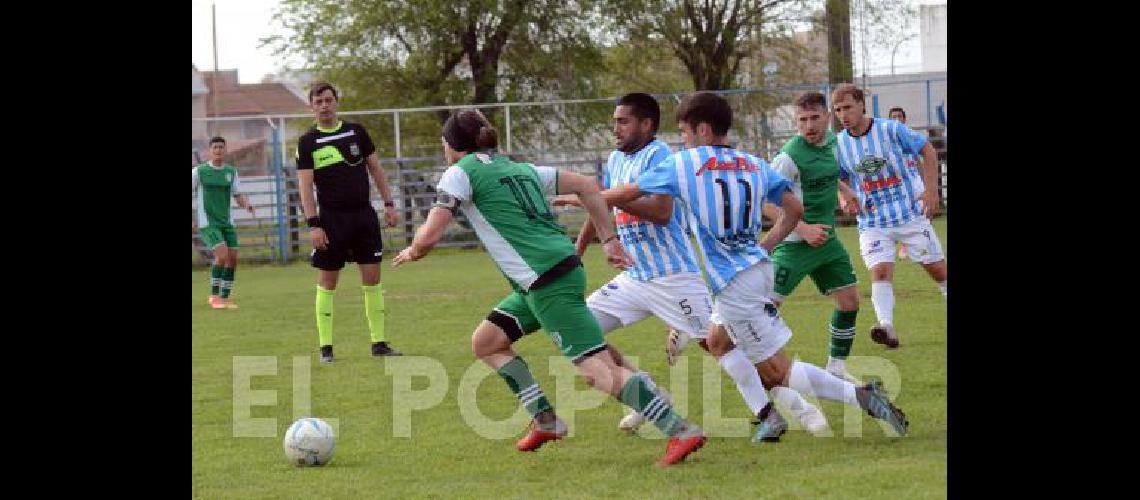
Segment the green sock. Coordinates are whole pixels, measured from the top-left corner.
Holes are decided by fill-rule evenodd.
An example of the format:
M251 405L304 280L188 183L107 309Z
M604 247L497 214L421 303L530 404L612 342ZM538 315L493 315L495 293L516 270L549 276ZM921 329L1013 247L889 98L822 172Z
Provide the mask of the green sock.
M841 311L837 309L833 313L829 326L831 338L830 347L830 357L840 359L846 359L850 353L855 335L855 327L858 310L852 311Z
M362 286L364 297L365 310L372 342L377 342L386 341L385 332L385 309L382 284L370 285Z
M224 268L221 283L220 297L224 298L228 298L232 290L234 282L234 277L236 273L236 268Z
M511 390L518 398L520 402L533 417L543 411L554 409L534 379L525 361L520 357L515 357L496 371L503 378Z
M651 388L645 376L636 374L629 378L623 387L619 396L620 401L643 415L654 423L662 432L671 437L681 429L684 419L672 409L671 405L662 398L659 393Z
M219 265L211 265L211 296L218 296L224 271L223 267Z
M318 285L316 297L316 316L318 333L321 346L332 345L334 299L335 294L335 290L327 290Z

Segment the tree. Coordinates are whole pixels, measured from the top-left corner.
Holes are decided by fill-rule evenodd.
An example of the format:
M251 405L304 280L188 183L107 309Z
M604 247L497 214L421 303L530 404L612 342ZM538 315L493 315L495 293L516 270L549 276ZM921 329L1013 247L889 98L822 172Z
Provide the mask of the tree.
M850 0L826 0L826 21L828 36L828 81L833 84L847 82L851 82L853 77L853 67L851 45L850 16Z
M307 70L335 83L354 109L484 103L591 95L594 76L603 70L602 57L587 29L594 7L591 0L474 0L463 2L440 0L400 1L396 0L282 0L273 17L288 33L264 39L262 44L271 46L277 55L300 56ZM438 126L448 113L440 111L433 120L423 114L401 119L401 133L420 137L438 147ZM495 113L484 109L491 118Z
M684 65L696 90L720 90L734 87L741 63L756 46L754 37L762 38L771 34L764 27L796 13L791 7L805 5L803 0L630 0L609 2L609 11L619 23L628 30L630 40L634 43L664 42Z

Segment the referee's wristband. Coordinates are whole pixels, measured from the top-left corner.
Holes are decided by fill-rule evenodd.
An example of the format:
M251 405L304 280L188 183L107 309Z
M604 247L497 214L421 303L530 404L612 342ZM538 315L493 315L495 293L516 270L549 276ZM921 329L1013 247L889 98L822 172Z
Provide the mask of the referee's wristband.
M620 238L619 237L616 233L602 241L602 244L605 244L612 240Z
M310 229L315 228L321 228L321 222L319 217L309 217L307 220L307 224Z

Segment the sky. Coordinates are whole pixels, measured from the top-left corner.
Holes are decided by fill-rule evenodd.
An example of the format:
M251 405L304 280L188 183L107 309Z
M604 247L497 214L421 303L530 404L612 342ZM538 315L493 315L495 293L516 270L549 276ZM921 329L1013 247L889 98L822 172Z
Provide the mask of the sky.
M280 2L276 0L192 0L192 62L200 71L214 70L211 17L211 4L216 6L218 54L218 67L223 70L237 69L240 83L259 83L264 75L278 71L283 66L282 61L274 57L269 48L258 48L260 38L276 34L284 30L272 27L272 9Z
M224 70L237 69L240 83L257 83L267 74L274 73L286 66L284 61L273 56L269 48L258 48L260 38L283 33L283 29L276 27L271 18L273 8L278 4L278 0L192 0L192 49L193 63L200 70L206 71L214 69L211 21L211 4L216 6L218 49L218 67ZM916 37L902 43L897 51L895 64L898 72L918 71L921 67L921 53L918 38ZM868 63L871 73L889 73L890 53L872 55ZM913 4L944 4L947 0L909 0ZM862 59L857 53L855 59L856 74L861 74Z

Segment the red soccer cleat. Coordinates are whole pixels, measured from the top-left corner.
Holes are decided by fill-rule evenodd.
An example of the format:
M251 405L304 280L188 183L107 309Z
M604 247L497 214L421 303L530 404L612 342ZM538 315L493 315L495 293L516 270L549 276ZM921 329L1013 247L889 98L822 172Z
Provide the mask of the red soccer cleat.
M671 438L668 442L665 455L656 462L657 466L668 466L677 463L681 461L690 454L701 448L706 443L706 437L701 429L695 425L691 425L689 429L680 433Z
M518 450L524 452L535 451L548 441L558 440L565 436L567 432L567 425L560 419L556 419L553 431L540 429L534 420L530 423L528 435L518 441L517 446Z

